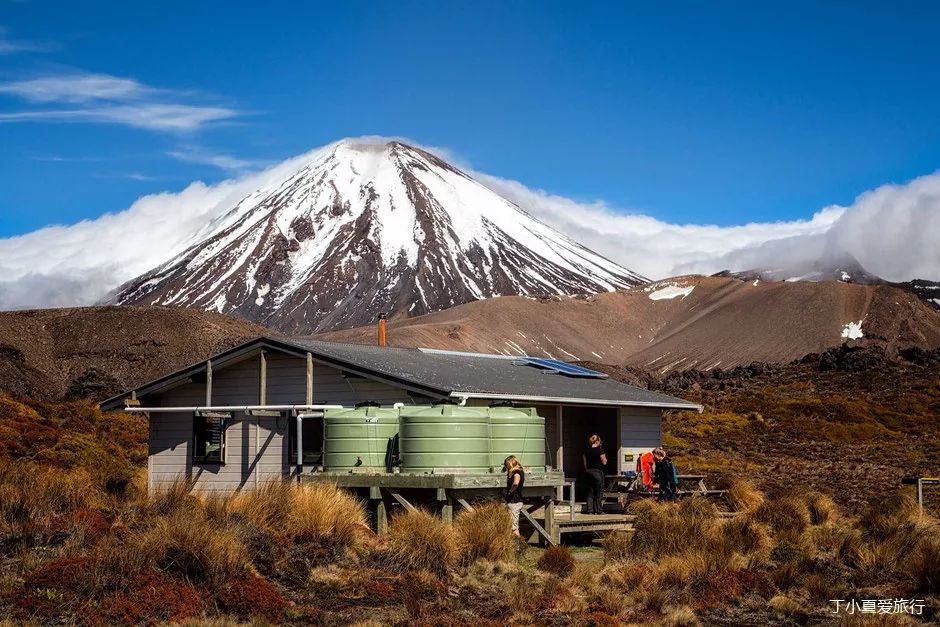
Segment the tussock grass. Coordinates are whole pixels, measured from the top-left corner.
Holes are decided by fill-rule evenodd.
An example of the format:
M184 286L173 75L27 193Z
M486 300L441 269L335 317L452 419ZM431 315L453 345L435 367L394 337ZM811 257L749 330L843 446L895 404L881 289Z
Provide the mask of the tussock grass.
M167 572L179 575L193 581L208 581L219 583L246 571L250 564L246 548L232 530L218 527L205 516L189 512L177 511L165 517L158 518L150 528L127 545L128 549L136 554L135 558Z
M779 498L765 501L752 513L754 519L770 526L777 533L790 533L799 536L811 525L811 516L809 508L804 500L794 495L786 495Z
M934 535L924 539L917 553L911 561L911 571L914 579L915 589L919 592L934 594L940 593L940 536Z
M401 513L394 517L389 527L383 561L388 567L403 571L429 571L441 576L447 575L456 564L458 556L458 544L457 535L453 527L445 522L441 518L421 509Z
M636 531L632 539L631 548L634 555L653 558L682 553L691 549L701 549L708 545L714 538L720 527L717 510L712 503L703 498L693 497L679 502L659 503L649 500L641 501L631 506L630 510L636 517L634 524Z
M454 527L457 537L458 549L461 563L467 565L481 559L491 561L508 561L514 557L516 542L514 537L508 512L503 504L494 501L481 504L474 507L473 511L463 511L456 517Z
M803 494L803 499L807 506L810 516L810 521L812 525L830 525L836 522L840 515L838 506L831 497L816 491L810 491Z
M539 570L550 573L562 578L566 577L572 573L575 567L575 560L569 548L563 545L555 545L546 549L539 558L537 562L537 566Z
M632 538L631 534L624 532L610 532L604 536L602 542L605 563L612 563L626 561L631 555Z
M108 500L95 489L94 482L86 471L80 470L66 472L26 463L15 463L0 460L0 546L5 537L10 546L30 546L56 540L60 542L82 525L76 515L81 511L93 510L103 507Z
M763 505L765 501L764 495L751 480L742 478L736 478L730 481L725 494L725 499L731 509L737 512L753 512Z
M771 532L769 527L750 518L739 516L725 521L715 543L716 551L725 556L730 556L736 553L766 561L772 546Z
M687 605L684 605L676 607L664 609L663 624L667 627L696 627L701 624L693 608Z
M195 479L181 476L168 485L162 485L156 488L152 496L148 498L145 505L149 513L156 515L168 515L180 510L196 508L200 505L198 497L194 493Z
M294 486L287 517L278 521L288 536L299 542L313 542L328 543L334 546L352 547L362 538L371 534L363 504L351 494L332 485L316 483Z

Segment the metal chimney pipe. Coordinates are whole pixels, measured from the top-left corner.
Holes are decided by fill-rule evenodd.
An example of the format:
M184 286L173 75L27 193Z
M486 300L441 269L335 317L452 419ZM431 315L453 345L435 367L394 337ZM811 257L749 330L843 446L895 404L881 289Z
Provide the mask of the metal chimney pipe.
M386 347L387 343L386 336L386 330L387 318L386 314L383 313L379 315L378 328L378 345L381 347Z

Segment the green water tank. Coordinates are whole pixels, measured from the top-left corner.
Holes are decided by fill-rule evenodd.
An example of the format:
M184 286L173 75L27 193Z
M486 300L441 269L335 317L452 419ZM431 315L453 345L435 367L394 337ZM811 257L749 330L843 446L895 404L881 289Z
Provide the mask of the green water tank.
M537 414L535 408L492 407L488 410L490 422L491 446L491 466L500 471L506 457L514 454L526 470L544 471L546 463L545 442L545 419Z
M457 473L477 474L490 472L491 466L489 417L487 408L473 407L463 407L451 404L441 404L430 406L406 406L401 409L399 437L399 456L402 473Z
M329 409L324 411L324 446L323 465L324 471L338 471L361 470L383 472L386 467L386 458L392 438L399 432L399 409L370 406L362 406L352 409Z

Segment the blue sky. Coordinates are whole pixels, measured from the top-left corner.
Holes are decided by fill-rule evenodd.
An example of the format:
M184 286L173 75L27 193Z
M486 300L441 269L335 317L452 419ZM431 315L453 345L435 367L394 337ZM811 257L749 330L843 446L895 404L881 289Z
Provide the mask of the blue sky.
M728 224L807 218L826 204L849 204L857 194L885 183L905 181L940 169L940 3L674 3L668 6L534 2L142 3L0 2L0 237L26 233L47 224L72 222L125 208L144 193L180 189L197 178L211 183L344 137L368 134L402 136L449 149L478 170L579 200L601 199L618 210L641 212L668 222Z

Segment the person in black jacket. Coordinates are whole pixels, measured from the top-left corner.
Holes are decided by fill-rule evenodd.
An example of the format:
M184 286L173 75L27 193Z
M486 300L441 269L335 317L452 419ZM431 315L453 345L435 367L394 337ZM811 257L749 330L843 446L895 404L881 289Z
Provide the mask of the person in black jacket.
M607 460L600 437L595 434L589 437L589 445L582 454L582 459L588 486L586 509L586 514L603 514L603 509L601 500L603 496L604 484L604 469L607 464Z
M654 475L654 487L658 487L660 491L659 500L674 500L677 496L677 479L675 466L670 458L662 448L656 448L653 452L655 462Z
M507 474L507 481L504 496L509 512L513 533L517 538L520 534L519 521L521 510L524 504L523 499L523 491L525 480L525 475L524 468L515 456L511 455L504 460L504 469Z

